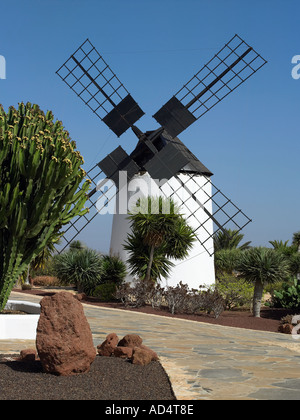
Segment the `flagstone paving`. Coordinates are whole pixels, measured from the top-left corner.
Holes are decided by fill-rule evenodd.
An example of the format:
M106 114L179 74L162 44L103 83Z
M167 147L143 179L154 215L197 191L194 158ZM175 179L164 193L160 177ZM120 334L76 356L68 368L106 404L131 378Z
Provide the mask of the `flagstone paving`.
M300 341L295 340L289 335L228 327L145 314L106 308L101 308L84 304L84 310L91 327L95 346L102 342L109 333L114 332L121 338L128 333L139 334L143 339L143 343L157 352L163 366L170 378L177 399L204 400L228 399L273 400L281 399L283 400L300 399ZM35 342L28 340L0 340L0 353L19 353L23 348L35 347ZM13 292L10 298L24 300L24 294ZM38 296L26 295L26 300L35 302L42 299Z

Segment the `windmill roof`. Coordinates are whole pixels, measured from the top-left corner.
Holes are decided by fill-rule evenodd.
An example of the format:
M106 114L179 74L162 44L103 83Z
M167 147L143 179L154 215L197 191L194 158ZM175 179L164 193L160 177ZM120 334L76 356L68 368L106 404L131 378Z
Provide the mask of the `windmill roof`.
M195 156L181 140L177 137L172 138L165 130L162 135L166 140L170 142L183 154L189 159L189 163L183 168L182 169L183 172L192 172L197 173L203 175L211 176L214 174Z
M166 144L170 143L174 146L187 158L188 162L181 170L181 172L189 172L197 174L210 176L214 174L195 156L181 140L177 137L172 138L166 131L162 131L164 132L158 136L154 136L152 142L159 152ZM131 156L141 168L152 158L153 154L148 148L143 141L139 140L136 147L131 154ZM155 132L153 131L149 131L145 133L149 139L149 136Z

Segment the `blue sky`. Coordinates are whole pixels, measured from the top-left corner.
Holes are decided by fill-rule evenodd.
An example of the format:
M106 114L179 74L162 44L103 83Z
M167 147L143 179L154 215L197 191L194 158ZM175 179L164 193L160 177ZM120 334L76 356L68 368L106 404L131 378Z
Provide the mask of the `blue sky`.
M183 133L179 137L214 174L213 182L254 221L244 229L245 240L251 240L254 245L267 245L269 240L291 240L293 232L300 231L299 156L299 129L300 80L292 79L292 57L300 54L299 27L300 4L295 0L213 0L209 1L199 0L64 0L15 0L1 5L0 54L6 59L6 80L0 80L0 101L5 109L21 101L37 103L45 110L52 109L56 118L62 120L84 157L86 171L119 145L129 153L137 141L129 130L119 139L71 92L55 73L72 52L88 37L118 76L146 114L137 124L141 130L157 129L157 124L151 116L168 100L236 33L257 50L269 63L261 70ZM111 218L98 216L93 224L82 234L81 239L90 246L103 251L108 251Z

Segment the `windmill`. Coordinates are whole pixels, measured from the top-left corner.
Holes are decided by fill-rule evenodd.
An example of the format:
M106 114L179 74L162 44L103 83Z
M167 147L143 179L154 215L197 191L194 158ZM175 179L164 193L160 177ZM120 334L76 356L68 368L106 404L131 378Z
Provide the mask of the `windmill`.
M184 279L193 287L198 287L201 282L208 284L214 282L213 245L213 235L219 231L231 227L239 232L252 220L239 208L218 188L211 181L212 172L206 168L177 136L221 101L265 65L266 61L256 51L237 35L234 35L214 57L153 115L160 127L143 133L135 124L145 114L104 59L88 39L78 48L56 72L60 77L92 111L99 118L119 137L131 127L139 142L129 156L120 145L86 173L93 185L88 202L89 213L72 221L63 236L64 242L61 253L101 211L116 199L117 205L113 220L111 239L111 251L127 261L123 245L130 228L127 216L127 203L136 197L135 193L145 185L149 195L164 195L172 198L180 204L185 217L196 233L197 242L188 258L183 262L176 263L172 276L172 284ZM124 193L126 211L121 211L117 204L124 205L124 201L119 198ZM128 188L128 183L135 185L135 188Z

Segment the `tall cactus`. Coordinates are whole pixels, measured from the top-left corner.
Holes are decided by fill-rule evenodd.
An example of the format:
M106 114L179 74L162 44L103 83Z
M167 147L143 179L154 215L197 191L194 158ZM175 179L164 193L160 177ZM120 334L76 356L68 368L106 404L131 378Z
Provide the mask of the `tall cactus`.
M69 134L64 128L60 121L53 122L54 117L51 111L44 114L37 105L19 103L18 110L11 106L6 114L0 105L0 311L4 308L13 286L20 275L28 265L44 248L58 231L75 216L82 215L87 211L84 207L90 183L85 177L85 171L80 167L84 160L76 148L76 143L70 139Z

